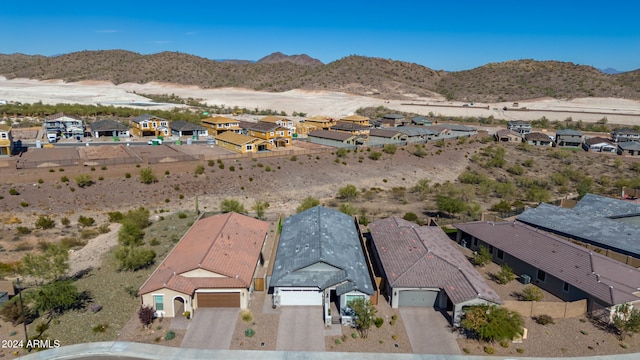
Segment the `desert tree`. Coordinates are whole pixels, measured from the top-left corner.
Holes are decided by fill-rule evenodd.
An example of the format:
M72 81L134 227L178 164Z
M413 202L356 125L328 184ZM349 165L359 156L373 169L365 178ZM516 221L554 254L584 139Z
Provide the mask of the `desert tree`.
M23 258L20 267L20 272L25 276L31 276L37 279L48 281L53 280L63 275L69 267L68 260L68 249L58 244L50 244L44 253L40 255L30 254L26 254Z
M303 199L299 206L297 207L296 212L299 213L314 207L320 205L320 201L317 199L311 196L307 196L307 197Z
M368 332L372 325L374 325L377 313L377 310L373 304L369 300L362 297L358 297L347 304L353 310L355 315L354 320L356 326L362 338L368 338Z
M336 197L339 199L347 201L356 199L358 194L358 191L355 185L349 184L339 189Z
M265 210L270 206L269 202L257 199L256 199L254 204L252 207L252 211L253 209L256 213L257 218L261 220L263 219L265 214Z
M221 201L220 205L220 209L222 213L234 212L242 214L246 214L247 212L243 204L241 203L237 200L233 199L225 199Z
M494 305L478 305L467 308L461 322L461 326L472 333L480 340L494 342L492 341L511 340L523 334L523 330L524 320L520 314L503 307L499 307Z

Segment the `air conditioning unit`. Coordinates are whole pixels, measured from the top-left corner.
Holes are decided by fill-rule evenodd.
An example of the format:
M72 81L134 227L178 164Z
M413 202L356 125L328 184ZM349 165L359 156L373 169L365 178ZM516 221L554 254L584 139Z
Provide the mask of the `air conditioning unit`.
M531 278L530 276L526 274L522 274L520 277L520 279L521 283L526 285L531 283Z

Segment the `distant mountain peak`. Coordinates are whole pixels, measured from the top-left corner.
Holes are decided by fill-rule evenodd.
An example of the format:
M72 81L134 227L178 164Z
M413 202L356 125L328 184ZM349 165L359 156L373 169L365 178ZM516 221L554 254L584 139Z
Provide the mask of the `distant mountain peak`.
M313 58L305 54L291 55L287 55L280 52L275 52L271 54L262 58L257 61L258 64L270 64L284 62L289 62L300 65L316 66L324 64L320 60Z
M608 68L602 69L599 70L603 73L612 75L622 73L622 71L619 71L613 68L609 67Z

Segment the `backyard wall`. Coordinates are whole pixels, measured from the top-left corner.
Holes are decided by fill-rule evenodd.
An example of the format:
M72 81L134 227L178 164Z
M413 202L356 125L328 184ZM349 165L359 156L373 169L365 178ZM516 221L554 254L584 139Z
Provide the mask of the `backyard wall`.
M565 318L576 317L585 314L587 310L587 300L579 300L572 302L545 302L523 301L505 301L503 306L510 310L515 311L526 317L533 317L541 315L548 315L554 318Z

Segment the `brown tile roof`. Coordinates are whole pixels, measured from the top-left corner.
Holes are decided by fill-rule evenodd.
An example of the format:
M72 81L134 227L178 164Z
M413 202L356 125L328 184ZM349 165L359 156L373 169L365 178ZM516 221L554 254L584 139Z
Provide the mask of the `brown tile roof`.
M617 146L615 143L607 138L601 137L592 137L584 141L588 145L594 145L602 143L604 143L608 144L612 146Z
M517 137L521 137L521 134L512 130L505 129L501 129L501 130L496 131L496 135L501 138L501 137L505 137L510 135L513 136Z
M427 226L418 226L417 224L395 217L374 221L369 225L372 239L383 266L389 284L393 287L437 287L444 290L453 303L459 303L473 299L479 298L496 303L502 303L501 299L474 268L468 260L456 247L457 247L439 227Z
M257 131L262 132L270 132L275 131L279 129L286 130L276 123L266 122L256 122L244 121L240 121L239 124L240 128L244 129Z
M532 132L524 135L526 141L551 141L551 138L547 135L543 133L537 132Z
M403 134L400 132L395 130L385 129L371 129L370 132L370 136L374 137L391 138L399 134Z
M206 118L201 121L204 123L210 124L227 123L237 123L240 121L235 119L219 116L215 116L217 117Z
M367 117L356 115L352 115L341 118L340 120L347 121L362 121L369 120L369 118Z
M333 140L341 141L343 142L355 136L355 135L352 134L335 131L327 130L316 130L311 132L307 135L310 137L315 137Z
M235 213L227 213L200 218L188 231L149 278L141 287L139 293L143 294L163 288L167 288L187 294L191 294L198 288L249 288L268 229L268 223L243 215ZM218 274L211 277L189 277L182 274L198 269Z
M369 130L372 129L368 126L360 125L355 123L339 121L330 129L334 130L353 131L360 131Z
M640 291L640 270L594 252L588 249L557 237L549 233L531 227L519 222L472 222L461 224L455 224L456 228L523 261L528 264L549 274L581 290L609 306L634 301L640 300L639 296L633 293Z
M222 141L238 145L242 145L257 142L262 140L249 136L241 134L236 133L232 131L226 131L214 137Z

